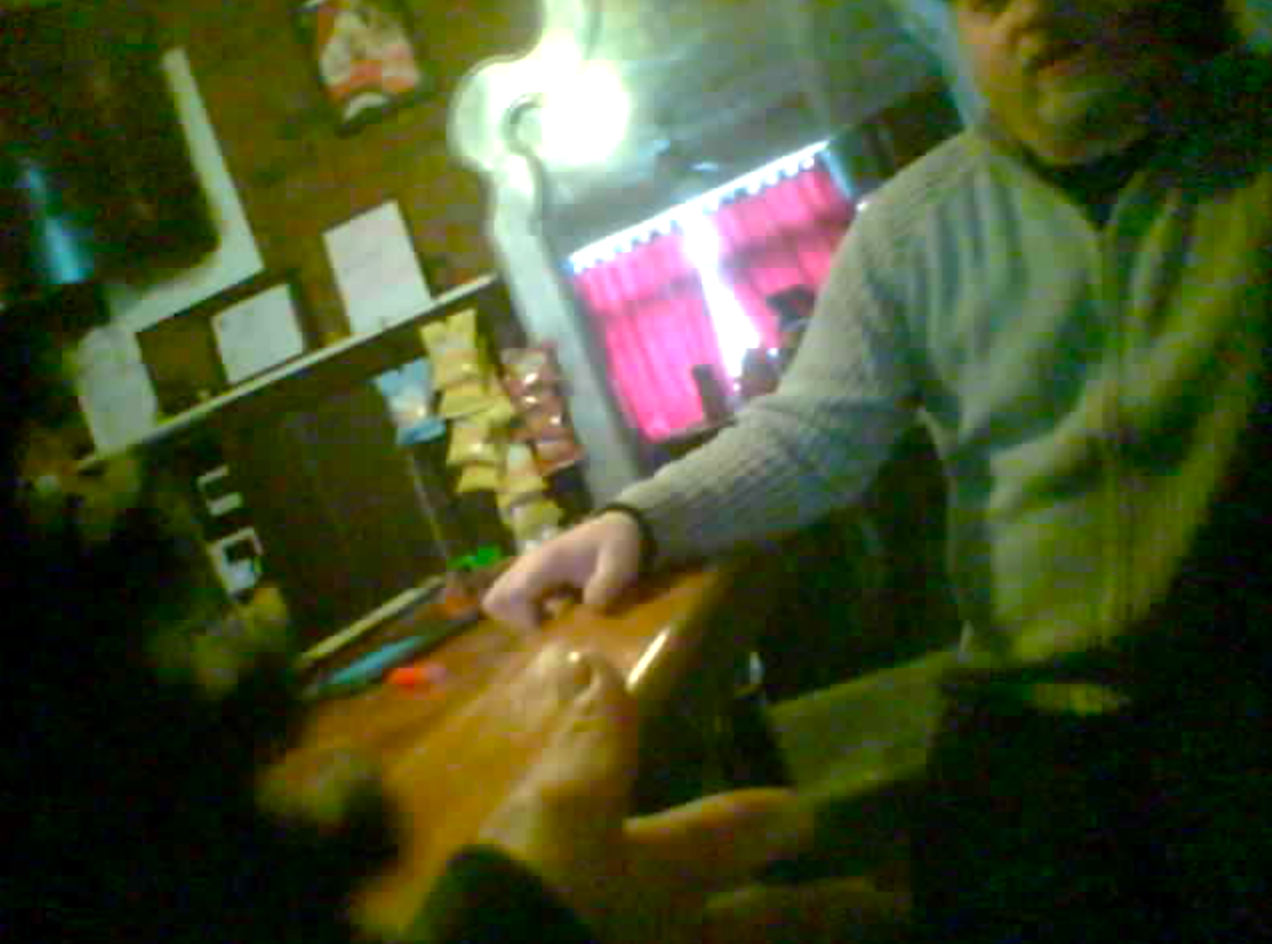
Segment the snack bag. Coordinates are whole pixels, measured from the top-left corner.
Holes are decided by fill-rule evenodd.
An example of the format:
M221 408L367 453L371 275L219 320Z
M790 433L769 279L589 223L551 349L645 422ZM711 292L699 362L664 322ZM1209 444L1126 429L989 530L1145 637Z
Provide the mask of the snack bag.
M442 321L431 322L420 329L421 337L434 365L435 383L439 389L446 390L470 381L479 381L485 376L476 327L476 310L466 309Z
M556 356L554 342L546 341L524 348L505 349L500 356L504 368L505 382L511 396L515 399L532 390L544 388L557 388L562 382L562 376Z
M498 405L502 393L497 384L480 377L466 380L443 390L438 408L438 415L445 419L455 419L484 411Z
M529 549L559 532L564 513L560 507L542 492L529 492L513 496L502 487L495 496L501 520L512 534L519 553Z
M523 407L519 423L514 433L514 439L531 444L542 476L550 475L581 460L583 452L577 441L572 427L567 418L565 405L558 393L552 390L530 392L522 397Z
M512 401L496 381L489 384L489 405L481 411L480 416L493 429L506 427L518 418L518 413Z
M501 477L498 469L494 466L478 463L465 465L456 488L458 495L478 491L497 491L500 486Z
M446 459L446 465L454 466L481 463L493 466L497 469L503 466L504 456L499 434L480 416L456 419L452 425L451 437Z
M561 508L545 496L540 495L531 500L516 504L509 511L508 524L518 548L522 552L554 535L560 531L560 525L563 515Z
M527 443L513 443L508 446L506 453L503 479L500 487L509 504L521 497L536 493L543 493L547 491L547 484L539 472L533 452Z
M387 403L395 430L395 438L398 445L413 445L441 437L445 432L445 423L435 415L432 409L433 387L430 362L423 357L394 370L387 371L375 378L375 385Z
M577 463L582 459L584 454L582 448L571 435L564 438L536 440L533 444L537 465L541 476L548 476Z
M544 390L522 395L515 401L520 421L517 429L516 438L520 441L529 441L554 435L563 430L568 431L565 415L565 405L559 394L553 390Z
M504 368L504 384L519 415L519 420L514 429L513 438L532 447L540 476L550 475L580 461L584 454L576 439L561 392L562 377L553 342L544 342L524 348L507 349L499 355Z

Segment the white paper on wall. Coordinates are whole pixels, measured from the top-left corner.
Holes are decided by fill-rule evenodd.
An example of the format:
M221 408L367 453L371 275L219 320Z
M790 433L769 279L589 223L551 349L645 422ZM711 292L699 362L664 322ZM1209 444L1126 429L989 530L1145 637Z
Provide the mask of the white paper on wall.
M265 290L250 298L230 306L212 318L212 326L218 350L228 381L234 384L303 353L306 345L289 285L283 284Z
M159 406L135 335L122 326L112 323L90 332L80 344L76 356L76 387L81 406L98 452L109 452L122 449L143 437L154 426Z
M327 231L324 240L351 330L355 335L377 331L424 312L431 299L405 220L396 201L389 201Z

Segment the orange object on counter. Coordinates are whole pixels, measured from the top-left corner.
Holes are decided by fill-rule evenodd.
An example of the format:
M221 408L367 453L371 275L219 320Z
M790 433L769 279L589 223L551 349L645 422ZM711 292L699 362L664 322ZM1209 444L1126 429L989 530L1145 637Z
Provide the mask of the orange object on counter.
M445 681L449 676L444 666L434 662L425 662L418 664L398 667L390 671L385 680L390 684L400 688L411 689L420 689L434 686Z
M585 606L568 607L540 632L525 634L489 620L443 644L426 661L395 670L393 685L379 685L356 697L315 704L297 743L276 771L283 783L312 769L305 761L334 750L351 750L379 764L386 793L403 818L402 854L394 866L362 888L353 901L354 922L370 932L389 938L405 934L427 890L454 851L473 840L488 815L507 797L542 749L544 730L525 728L524 705L511 698L501 680L526 672L543 646L563 644L600 653L623 674L643 716L660 709L692 673L727 662L720 653L744 644L735 621L728 621L728 632L707 633L719 608L736 590L735 574L725 566L661 575L611 612L599 613ZM394 636L410 636L412 620L429 619L427 611L417 610L401 618Z

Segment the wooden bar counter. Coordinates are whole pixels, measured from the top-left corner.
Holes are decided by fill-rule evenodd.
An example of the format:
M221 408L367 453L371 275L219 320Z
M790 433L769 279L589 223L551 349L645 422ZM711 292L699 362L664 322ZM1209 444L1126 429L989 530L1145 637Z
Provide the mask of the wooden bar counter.
M525 711L506 690L508 680L532 669L534 658L544 647L555 642L600 653L619 669L641 708L644 752L668 761L677 748L660 743L658 718L687 707L688 715L701 720L731 685L731 673L752 637L748 618L735 619L741 563L733 562L673 574L656 582L609 615L575 605L534 633L521 633L487 619L427 655L427 661L441 668L439 681L413 689L381 684L359 695L315 704L297 745L278 767L278 776L300 788L333 752L354 752L379 764L391 802L398 808L405 837L399 863L362 892L354 907L359 924L379 933L400 933L409 925L429 887L452 853L475 837L482 823L528 768L551 730L525 730ZM410 622L421 616L408 614L393 622L393 635L410 635ZM642 769L666 766L642 759ZM663 723L662 731L686 725Z

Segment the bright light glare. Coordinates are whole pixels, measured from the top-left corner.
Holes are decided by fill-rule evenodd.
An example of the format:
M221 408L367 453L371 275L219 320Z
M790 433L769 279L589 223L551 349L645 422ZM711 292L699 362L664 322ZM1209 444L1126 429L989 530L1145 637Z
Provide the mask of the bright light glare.
M536 46L532 54L535 70L538 75L536 87L541 91L550 92L560 85L568 84L584 66L583 54L574 38L567 33L556 31L545 34Z
M731 379L740 376L746 351L760 345L759 334L725 283L719 269L719 239L715 228L699 207L692 212L686 212L681 219L685 235L684 244L685 250L700 276L708 309L716 334L726 372Z
M544 87L544 104L541 116L540 155L551 163L581 165L603 161L615 151L626 134L631 111L629 95L612 63L597 60L575 70L554 72Z

